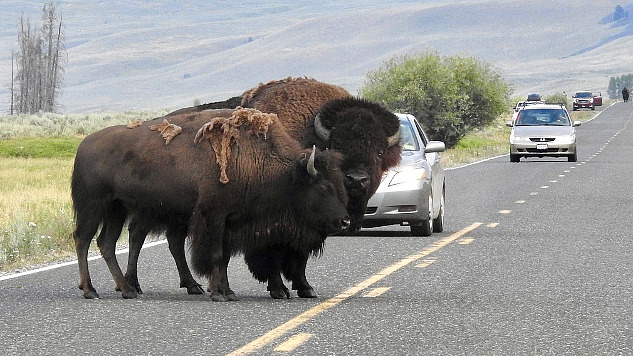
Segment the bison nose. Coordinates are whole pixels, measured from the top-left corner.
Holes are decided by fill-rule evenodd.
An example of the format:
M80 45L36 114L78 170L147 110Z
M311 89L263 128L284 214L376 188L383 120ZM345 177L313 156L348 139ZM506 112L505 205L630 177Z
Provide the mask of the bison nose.
M366 190L369 184L369 177L367 174L359 172L353 173L347 173L345 176L345 182L346 188L351 189L362 190Z

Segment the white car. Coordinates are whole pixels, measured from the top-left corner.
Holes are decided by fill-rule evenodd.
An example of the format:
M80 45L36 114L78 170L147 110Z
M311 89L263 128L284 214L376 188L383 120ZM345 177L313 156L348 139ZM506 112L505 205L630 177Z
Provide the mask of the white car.
M527 106L520 110L516 119L505 124L512 129L510 135L510 162L519 162L521 157L542 157L546 156L567 157L569 162L577 162L576 135L575 127L580 125L579 121L572 121L568 112L563 105L538 104Z
M410 227L413 236L429 236L434 232L442 232L444 228L445 190L445 176L439 153L445 151L445 144L440 141L430 141L413 115L396 113L400 120L402 152L400 165L391 169L383 176L380 186L375 193L369 200L364 218L363 227L373 227L397 224Z

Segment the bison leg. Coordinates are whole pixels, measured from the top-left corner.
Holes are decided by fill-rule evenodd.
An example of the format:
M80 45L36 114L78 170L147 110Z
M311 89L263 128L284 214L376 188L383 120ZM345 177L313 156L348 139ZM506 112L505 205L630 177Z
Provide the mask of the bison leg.
M142 294L143 293L138 280L138 271L137 269L140 252L145 239L150 230L150 227L133 218L129 225L129 252L126 272L124 276L129 285L135 289L138 294Z
M302 298L315 298L319 296L308 282L305 273L309 254L294 251L292 254L287 254L284 259L283 270L284 276L288 279L292 281L292 289L297 291L298 296Z
M212 275L209 278L209 285L208 287L211 294L211 299L217 302L236 301L240 300L236 295L230 288L228 281L228 259L226 259L226 262L224 262L219 266L214 267Z
M113 204L109 209L102 231L97 239L97 243L100 249L102 255L115 281L117 290L121 290L123 298L128 299L137 297L137 293L127 282L120 268L115 254L117 241L120 236L126 217L127 213L124 208L117 204Z
M265 249L255 250L245 253L244 259L254 278L261 282L268 282L267 289L273 299L290 299L290 293L288 289L284 284L281 275L281 269L284 253L277 248L270 247Z
M186 288L188 294L204 294L204 291L200 284L194 279L187 264L185 254L185 242L187 233L186 228L183 232L181 229L169 229L167 232L167 239L170 251L178 269L180 280L180 287Z
M89 299L98 299L99 295L91 284L91 279L88 267L88 253L91 241L98 229L99 221L96 219L84 219L83 214L77 213L77 223L75 231L73 233L78 261L80 280L78 288L82 290L84 298Z

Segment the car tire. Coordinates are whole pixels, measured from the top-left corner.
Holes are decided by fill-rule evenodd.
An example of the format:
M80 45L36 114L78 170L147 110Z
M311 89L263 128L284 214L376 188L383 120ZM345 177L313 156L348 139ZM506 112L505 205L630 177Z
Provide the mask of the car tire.
M442 192L440 199L440 203L439 212L437 218L433 219L432 230L435 233L439 233L443 232L444 228L444 221L445 199L445 189L443 189Z
M514 154L510 154L510 161L513 162L519 162L521 156L519 155Z
M410 226L412 236L418 236L427 237L432 235L433 230L432 207L432 196L433 195L429 194L428 203L428 218L415 225Z
M568 162L577 162L577 152L572 153L574 154L568 156Z

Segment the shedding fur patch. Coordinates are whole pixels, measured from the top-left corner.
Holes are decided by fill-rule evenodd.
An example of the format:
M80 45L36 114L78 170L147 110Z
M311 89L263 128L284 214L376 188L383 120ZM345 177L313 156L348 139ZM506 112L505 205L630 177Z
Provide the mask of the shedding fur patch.
M181 127L173 124L170 124L167 119L164 119L162 123L156 124L150 126L150 130L155 131L159 131L161 135L165 140L165 145L169 144L172 139L176 136L181 133L182 129Z
M214 151L216 157L216 161L220 169L220 176L219 181L224 184L228 183L229 179L226 170L231 152L231 146L236 143L240 136L240 127L243 125L248 125L251 132L257 136L264 135L264 139L269 128L276 116L276 114L263 113L256 109L244 108L238 107L229 118L217 117L202 126L197 133L193 143L198 143L205 139L209 139Z
M142 119L137 119L132 122L127 124L127 128L131 129L134 128L138 127L144 124Z

